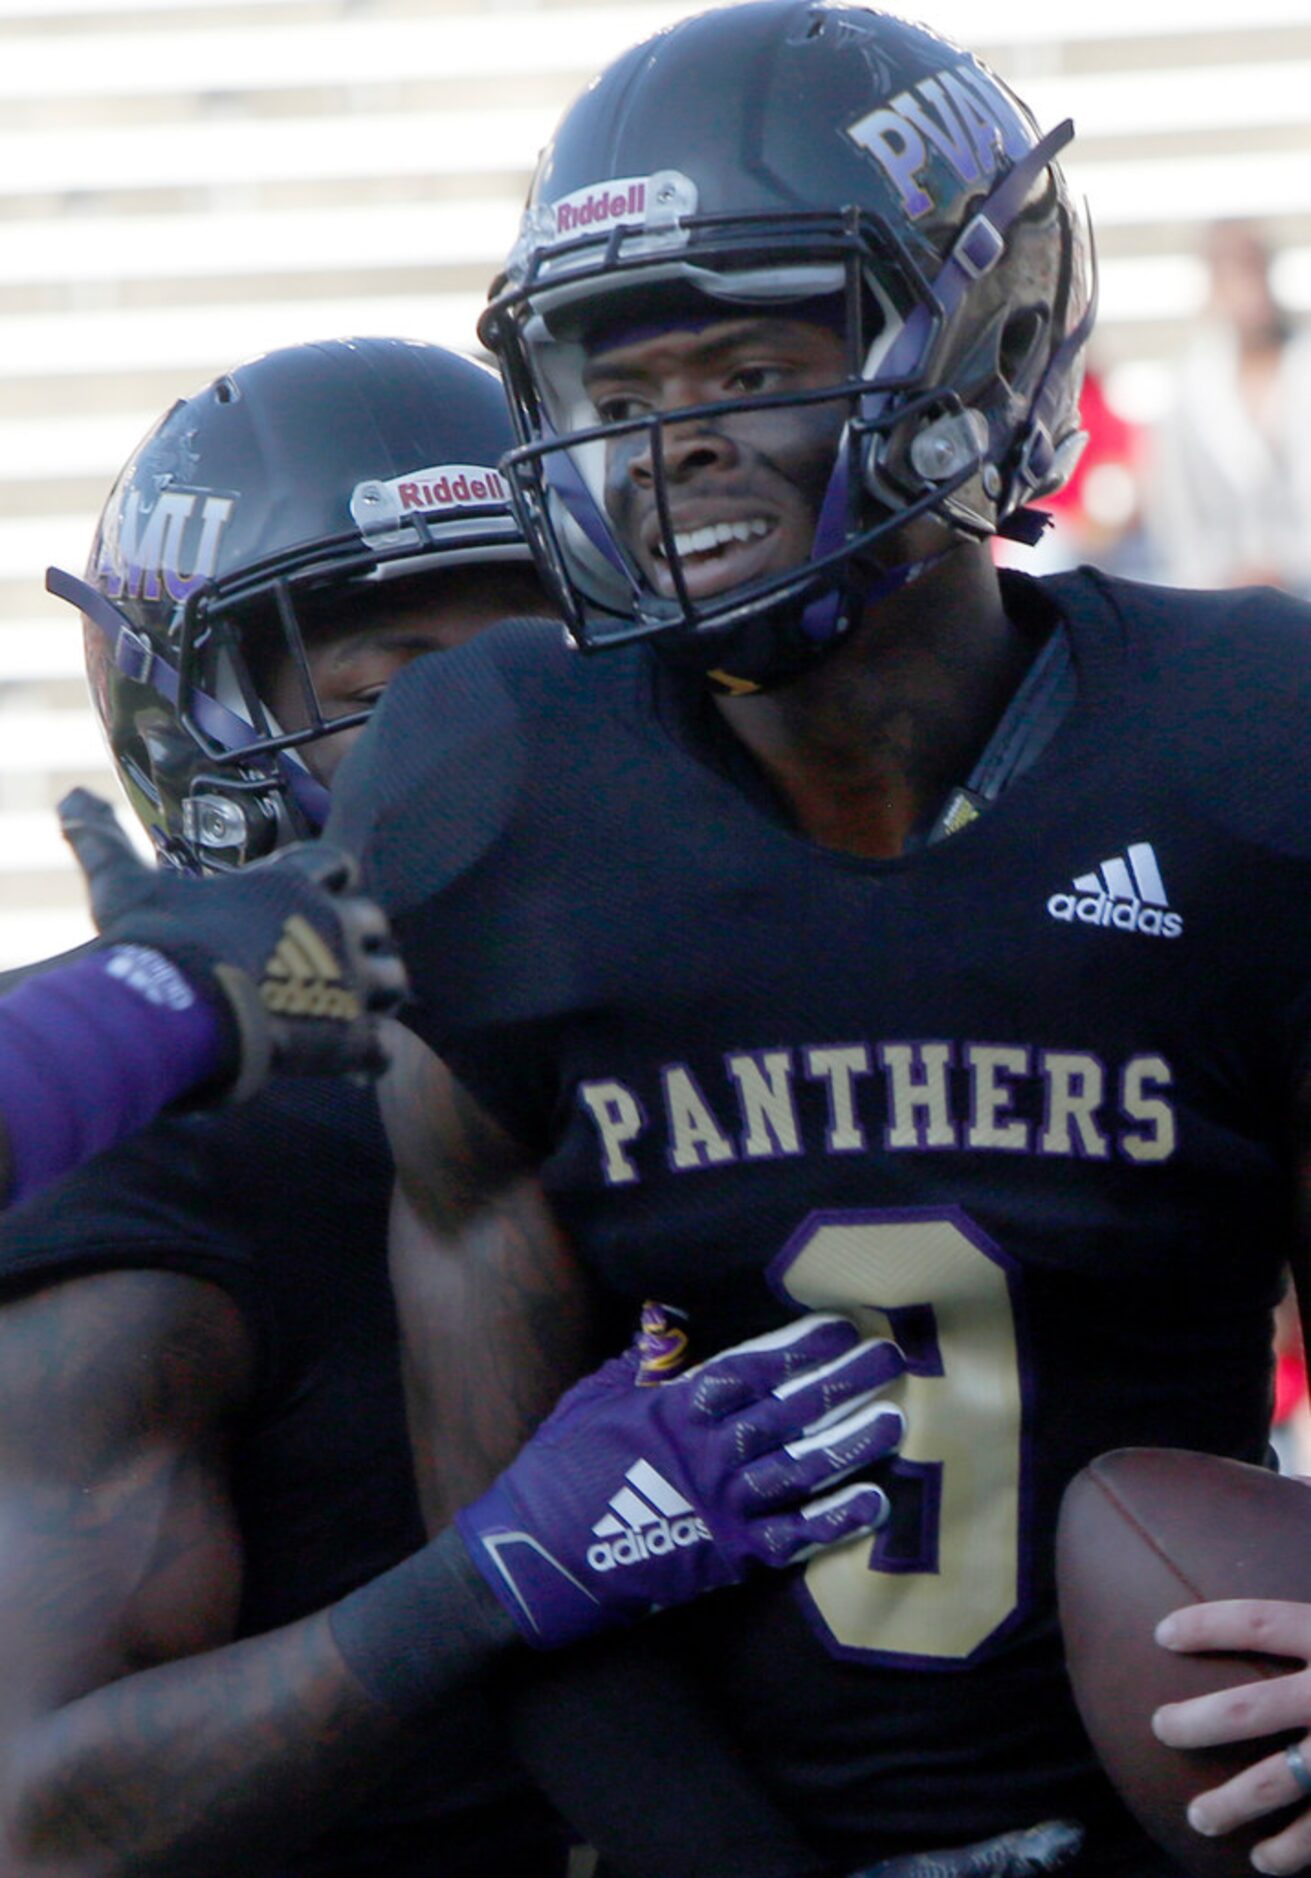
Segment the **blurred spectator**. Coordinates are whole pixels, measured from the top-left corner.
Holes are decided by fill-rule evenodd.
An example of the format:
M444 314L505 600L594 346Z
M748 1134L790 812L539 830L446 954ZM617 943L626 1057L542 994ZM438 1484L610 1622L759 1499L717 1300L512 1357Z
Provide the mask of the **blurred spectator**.
M1311 1476L1311 1399L1308 1395L1307 1365L1296 1300L1290 1285L1276 1312L1274 1333L1275 1383L1271 1438L1282 1472Z
M1102 375L1094 363L1088 367L1080 399L1081 419L1088 441L1069 481L1058 493L1045 497L1036 505L1051 512L1055 520L1037 547L1013 549L1000 542L998 558L1032 573L1054 572L1090 561L1110 572L1132 578L1152 578L1158 571L1148 563L1143 536L1140 490L1145 440L1141 427L1120 413L1108 398Z
M1109 402L1102 377L1094 364L1087 371L1080 399L1080 414L1089 440L1068 484L1041 504L1054 513L1053 540L1063 544L1068 565L1089 561L1112 573L1134 576L1145 575L1139 543L1140 511L1140 473L1144 442L1141 430Z
M1178 367L1172 405L1159 425L1148 489L1148 521L1166 581L1185 586L1227 586L1266 581L1311 595L1311 336L1299 331L1271 285L1271 250L1261 231L1249 223L1226 221L1213 225L1205 242L1210 286L1207 310Z

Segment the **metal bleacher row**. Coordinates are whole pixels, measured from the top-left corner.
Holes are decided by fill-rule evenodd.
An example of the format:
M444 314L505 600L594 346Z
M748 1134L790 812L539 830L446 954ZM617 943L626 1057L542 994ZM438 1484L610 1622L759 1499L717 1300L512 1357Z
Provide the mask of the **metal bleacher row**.
M612 54L697 3L627 0L592 5L476 0L0 0L0 968L74 942L86 933L79 885L55 833L50 805L73 780L111 787L99 739L82 693L78 621L41 587L49 561L80 569L105 486L139 435L166 403L235 361L273 345L349 331L398 332L467 347L486 284L511 242L530 166L561 107ZM1066 168L1093 208L1103 273L1099 359L1145 411L1200 302L1197 232L1216 215L1259 215L1283 250L1278 283L1294 308L1311 308L1311 0L1194 0L1174 25L1134 0L1107 0L1081 12L1016 0L919 0L907 9L980 50L1048 123L1072 114L1080 134Z

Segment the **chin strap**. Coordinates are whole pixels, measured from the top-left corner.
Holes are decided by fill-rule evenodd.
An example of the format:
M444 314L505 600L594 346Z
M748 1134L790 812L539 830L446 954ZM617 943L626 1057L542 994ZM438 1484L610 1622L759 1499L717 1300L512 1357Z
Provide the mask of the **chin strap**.
M791 680L823 658L862 616L865 608L909 586L961 545L953 538L947 546L926 557L890 570L849 566L847 580L838 591L822 594L803 611L792 641L799 650L794 660L779 663L767 678L753 679L720 667L704 672L711 689L724 695L739 696L772 689ZM814 629L815 621L843 617L848 621L841 631Z
M997 536L1028 546L1035 546L1054 523L1054 517L1050 511L1025 506L1014 511L997 525Z

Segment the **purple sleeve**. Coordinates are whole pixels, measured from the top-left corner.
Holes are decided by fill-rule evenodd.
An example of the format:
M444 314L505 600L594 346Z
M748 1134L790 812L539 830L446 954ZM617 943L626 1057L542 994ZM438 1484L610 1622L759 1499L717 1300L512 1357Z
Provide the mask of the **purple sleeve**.
M0 1115L7 1151L6 1205L21 1201L140 1127L217 1069L223 1033L217 1012L164 956L146 947L123 945L93 951L23 982L0 1002Z

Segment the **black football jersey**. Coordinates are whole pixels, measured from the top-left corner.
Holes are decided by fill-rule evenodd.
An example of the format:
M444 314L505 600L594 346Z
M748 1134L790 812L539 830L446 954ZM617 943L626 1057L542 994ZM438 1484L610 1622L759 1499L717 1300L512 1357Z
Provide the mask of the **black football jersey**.
M1092 1868L1129 1868L1146 1856L1098 1773L1068 1698L1054 1606L1053 1535L1063 1485L1096 1453L1122 1445L1174 1445L1262 1461L1270 1410L1270 1315L1289 1248L1289 1118L1311 1045L1311 612L1269 591L1205 596L1117 583L1085 571L1040 583L1007 576L1007 607L1037 637L1064 621L1078 680L1076 701L1037 763L963 833L889 861L855 858L804 839L700 693L642 650L580 658L547 626L515 622L399 677L340 779L332 833L363 851L369 884L393 917L415 986L411 1021L480 1100L541 1159L553 1205L625 1325L648 1296L683 1308L702 1354L815 1306L842 1310L904 1345L907 1424L886 1531L663 1620L775 1792L823 1850L854 1863L1069 1814L1089 1824Z
M283 1081L241 1109L161 1121L0 1219L0 1298L78 1274L117 1269L160 1269L184 1273L226 1288L244 1314L256 1351L256 1397L233 1446L232 1481L245 1565L238 1635L255 1635L318 1610L399 1561L424 1542L405 1425L395 1317L385 1265L391 1165L373 1091L344 1082ZM451 1703L381 1789L286 1868L288 1878L522 1878L564 1872L559 1828L516 1768L484 1702L468 1694Z

